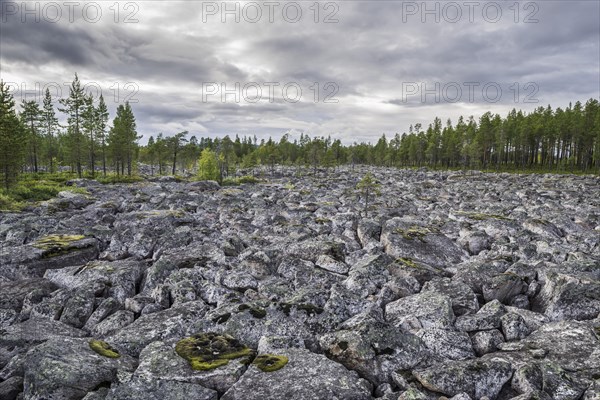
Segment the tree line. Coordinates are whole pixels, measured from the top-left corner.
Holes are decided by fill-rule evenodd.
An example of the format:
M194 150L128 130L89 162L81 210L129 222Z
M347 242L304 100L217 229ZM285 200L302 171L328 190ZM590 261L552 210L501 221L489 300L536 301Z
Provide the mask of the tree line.
M49 89L45 91L42 105L34 100L22 100L21 111L17 113L15 101L7 85L0 81L0 167L5 188L16 182L19 174L23 172L47 172L52 173L69 169L81 177L85 175L93 177L99 172L106 176L108 170L121 174L133 175L139 149L138 142L141 137L137 135L135 118L129 102L118 106L112 126L108 127L109 113L102 94L96 101L91 95L85 92L76 73L69 89L69 97L59 100L56 109ZM66 125L61 125L57 117L57 111L66 115Z
M147 146L141 148L140 155L143 162L158 166L158 173L165 173L169 164L172 174L176 170L197 170L200 154L205 149L211 150L204 159L216 159L220 177L226 177L238 168L250 168L260 165L273 169L277 165L291 165L308 167L314 170L320 167L331 168L344 164L363 164L393 167L474 168L497 170L600 172L600 102L591 98L584 106L580 101L563 108L540 107L529 113L513 109L505 117L487 112L477 120L473 117L460 117L455 125L449 119L444 126L438 117L425 129L420 123L410 127L407 133L397 134L388 139L384 133L375 144L361 142L345 145L338 139L323 136L312 137L302 134L299 139L292 140L286 133L277 141L271 138L259 142L255 136L212 138L207 137L186 139L187 132L180 133L174 137L151 137Z
M319 168L333 168L345 164L363 164L394 167L473 168L504 170L569 171L600 172L600 105L598 99L590 99L584 104L577 102L565 108L540 107L529 113L513 109L505 117L487 112L476 120L473 116L459 118L455 125L449 119L445 124L437 117L426 128L420 124L411 125L407 132L388 138L384 133L374 144L362 142L345 145L337 138L301 134L298 140L285 133L278 141L272 138L259 140L254 136L212 138L189 136L188 132L151 136L145 146L139 145L135 117L129 104L119 105L110 127L108 109L101 95L97 101L84 91L76 74L67 98L59 100L57 110L48 89L42 103L23 100L20 113L16 111L15 102L6 85L0 81L0 166L4 186L8 188L22 172L54 172L68 168L80 177L111 173L122 175L134 175L139 162L150 165L150 174L173 174L210 169L210 175L222 180L239 169L264 166L273 171L276 165L302 166L315 171ZM66 125L60 125L55 111L66 115Z

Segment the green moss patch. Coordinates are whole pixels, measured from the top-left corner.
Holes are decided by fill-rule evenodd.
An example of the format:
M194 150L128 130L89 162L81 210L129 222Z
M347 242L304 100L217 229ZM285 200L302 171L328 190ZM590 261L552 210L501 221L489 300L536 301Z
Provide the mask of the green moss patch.
M245 357L250 357L254 354L253 350L242 344L238 340L227 334L210 333L200 333L181 340L176 344L175 350L178 355L188 361L193 370L206 371L227 365L230 360Z
M511 219L504 216L495 214L489 214L473 212L458 211L455 215L459 215L464 216L470 219L481 221L492 219L503 220L509 220Z
M400 234L404 239L409 240L418 240L424 243L424 237L429 234L435 233L435 230L428 228L414 225L406 229L401 229L399 228L395 230L395 233Z
M266 354L257 356L251 364L254 365L262 371L265 372L273 372L278 370L284 367L289 361L288 357L280 355Z
M396 261L401 264L412 268L419 268L419 267L415 262L413 259L409 258L401 257L400 259L399 257Z
M120 356L119 352L104 341L93 339L89 341L89 345L92 350L98 354L110 358L119 358Z
M59 234L57 235L49 235L39 239L33 244L33 247L40 249L44 251L43 256L47 258L59 256L68 253L73 250L78 249L72 244L87 238L82 235L67 235Z

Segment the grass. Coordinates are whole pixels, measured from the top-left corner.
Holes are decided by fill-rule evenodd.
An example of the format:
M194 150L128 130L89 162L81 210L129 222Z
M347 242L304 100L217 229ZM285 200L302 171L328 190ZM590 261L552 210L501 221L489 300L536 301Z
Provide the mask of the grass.
M97 176L96 179L99 183L106 184L132 183L143 181L144 179L138 176L131 176L123 175L109 174L106 176Z
M29 204L45 201L49 200L57 196L60 191L68 191L83 194L89 194L86 189L73 186L66 186L67 179L63 176L57 176L59 174L49 175L43 179L30 175L26 175L14 186L8 189L0 189L0 210L5 211L18 211Z

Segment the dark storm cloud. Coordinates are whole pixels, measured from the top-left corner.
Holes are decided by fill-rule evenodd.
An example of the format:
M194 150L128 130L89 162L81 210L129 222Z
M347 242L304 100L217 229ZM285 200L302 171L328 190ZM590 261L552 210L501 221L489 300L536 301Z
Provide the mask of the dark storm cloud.
M83 81L97 81L105 90L132 81L139 87L133 106L137 116L139 132L146 137L162 132L168 135L183 130L199 135L255 133L260 137L277 136L289 131L332 135L348 142L378 137L383 132L393 133L405 131L410 123L429 123L436 114L444 119L462 114L479 115L488 110L503 113L514 107L529 110L540 105L564 106L570 102L599 96L600 42L600 3L590 1L537 1L536 23L522 23L531 10L525 9L527 2L520 2L519 20L516 24L509 3L502 3L503 19L493 23L482 18L480 3L473 22L468 21L465 8L460 21L435 23L431 17L423 24L420 15L404 15L408 1L358 1L338 2L337 23L314 23L309 3L301 3L304 15L300 22L293 24L282 20L280 11L272 24L264 19L255 24L242 21L221 23L219 14L206 22L202 18L203 2L137 2L139 23L114 23L107 3L103 3L104 18L96 24L86 23L79 15L75 23L21 22L19 14L10 17L1 27L0 56L2 78L12 82L66 82L76 70ZM414 84L428 88L456 83L464 88L464 82L495 83L502 87L503 95L497 102L488 102L478 91L473 102L466 93L456 103L417 94L405 99L404 86ZM203 83L223 83L231 90L236 84L278 82L274 98L251 103L243 99L237 104L229 97L223 103L219 92L205 102L202 95ZM300 102L285 101L281 93L282 85L295 81L303 88ZM337 83L336 103L323 103L326 82ZM538 103L523 103L527 83L536 84ZM124 100L122 96L108 104L111 112ZM516 83L521 90L516 100L509 87ZM321 18L328 13L321 9Z

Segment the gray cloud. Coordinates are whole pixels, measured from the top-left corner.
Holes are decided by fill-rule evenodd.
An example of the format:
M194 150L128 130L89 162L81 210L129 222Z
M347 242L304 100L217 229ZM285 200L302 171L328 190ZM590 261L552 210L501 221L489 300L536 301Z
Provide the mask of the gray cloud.
M434 22L431 15L424 24L419 15L402 16L410 2L394 1L338 1L337 23L324 24L321 19L332 10L320 10L320 23L313 22L312 2L300 2L304 16L298 24L286 22L279 11L275 11L275 23L268 23L265 14L259 23L220 21L220 14L203 21L201 1L149 2L138 2L137 24L122 21L130 10L121 9L117 24L108 3L102 3L103 17L96 23L87 23L79 11L73 24L65 16L57 23L29 20L22 24L19 11L0 23L0 76L7 81L26 84L27 89L53 82L63 83L71 80L75 71L84 82L96 82L109 102L111 112L127 98L138 101L132 104L138 120L139 132L147 138L160 132L169 135L185 129L196 135L255 134L259 137L279 136L288 131L331 135L345 141L374 140L384 132L390 135L407 130L410 123L428 123L436 116L456 120L459 115L479 115L489 110L503 114L514 107L530 110L540 105L566 106L569 102L600 96L600 3L591 1L537 1L536 23L522 23L532 9L525 9L527 2L520 2L519 22L515 24L511 1L502 4L503 17L495 24L485 20L479 8L472 23L466 14L456 23ZM491 104L478 91L472 103L465 92L458 102L437 101L430 95L423 102L419 94L403 99L403 84L412 83L429 88L464 82L497 83L503 88L502 99ZM218 94L203 102L202 89L205 82L225 83L230 90L236 84L279 82L274 98L251 103L242 98L239 104L230 96L222 103ZM300 102L289 102L282 97L281 87L287 83L298 83L303 90ZM323 103L326 82L337 83L336 103ZM536 103L523 103L526 92L524 86L530 82L537 84ZM510 88L515 82L520 90L517 103ZM127 91L125 85L132 82L140 89L136 92ZM436 2L426 2L432 8Z

